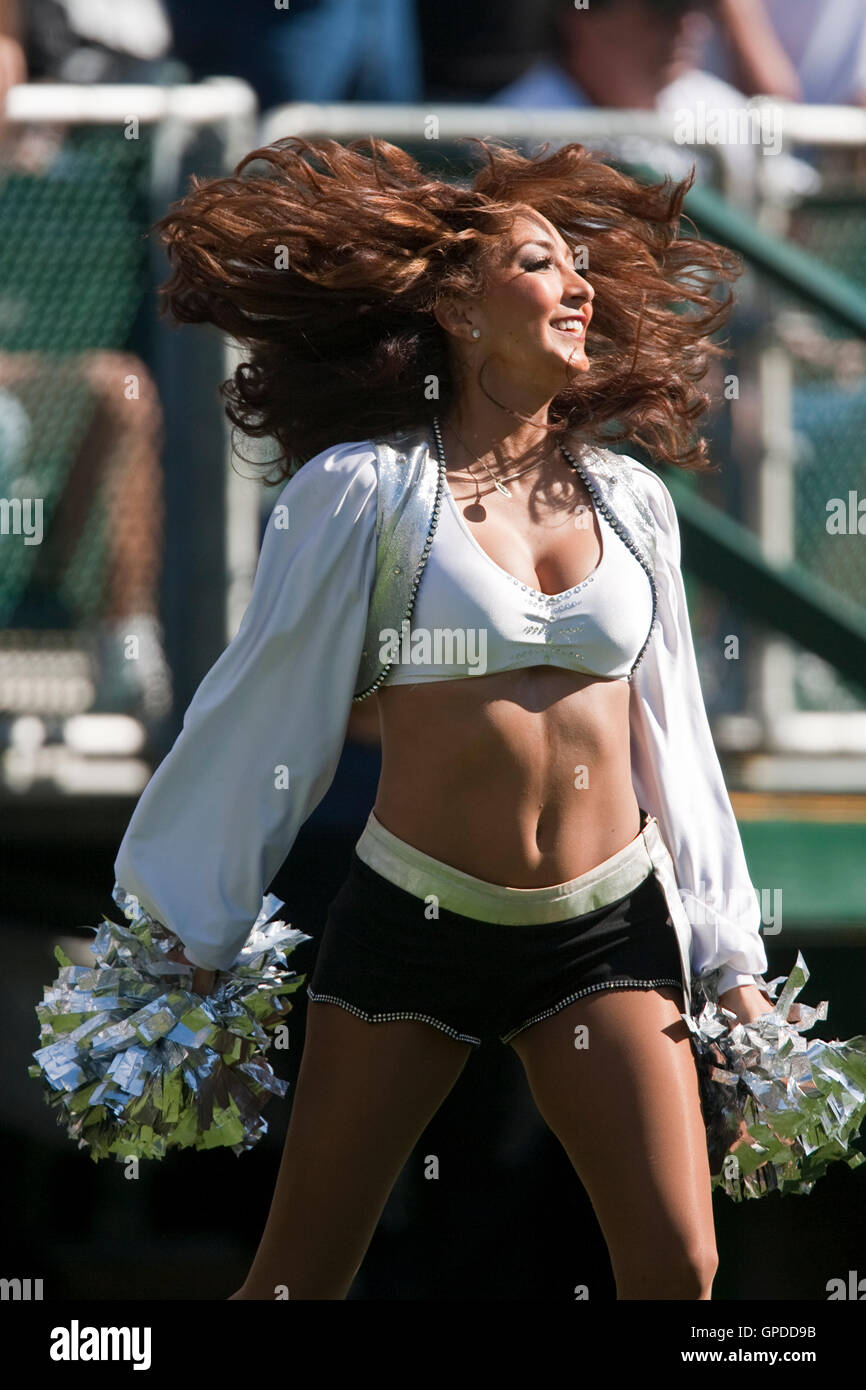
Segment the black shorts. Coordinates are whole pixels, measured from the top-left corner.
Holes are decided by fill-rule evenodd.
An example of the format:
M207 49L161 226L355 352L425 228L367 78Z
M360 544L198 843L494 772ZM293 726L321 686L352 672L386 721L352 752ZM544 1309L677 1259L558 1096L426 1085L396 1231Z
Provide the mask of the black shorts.
M485 1041L509 1042L517 1033L590 993L618 988L649 989L664 986L684 987L677 939L663 889L652 870L631 892L610 903L566 920L518 925L487 922L440 907L434 916L422 899L373 870L353 849L350 874L331 903L307 994L312 1000L337 1004L370 1023L409 1018L429 1023L459 1041L479 1046Z

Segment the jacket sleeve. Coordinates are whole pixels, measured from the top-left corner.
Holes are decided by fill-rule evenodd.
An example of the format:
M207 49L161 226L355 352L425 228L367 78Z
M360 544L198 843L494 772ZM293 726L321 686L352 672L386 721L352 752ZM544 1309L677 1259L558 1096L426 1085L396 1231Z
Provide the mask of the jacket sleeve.
M269 518L258 561L251 598L236 635L201 682L185 714L181 731L141 794L113 864L117 885L137 897L142 908L181 938L190 961L210 969L228 969L250 933L268 886L290 849L301 826L322 799L334 777L343 746L359 666L376 564L377 475L374 450L368 443L352 443L327 450L304 464L281 491Z
M655 816L672 858L681 900L691 926L691 969L694 977L721 967L717 987L719 995L738 984L753 983L768 967L760 931L760 901L750 879L741 839L711 734L700 683L681 570L680 533L673 501L666 485L653 471L637 464L637 477L655 517L657 533L657 615L650 642L631 680L630 714L632 778L639 804Z

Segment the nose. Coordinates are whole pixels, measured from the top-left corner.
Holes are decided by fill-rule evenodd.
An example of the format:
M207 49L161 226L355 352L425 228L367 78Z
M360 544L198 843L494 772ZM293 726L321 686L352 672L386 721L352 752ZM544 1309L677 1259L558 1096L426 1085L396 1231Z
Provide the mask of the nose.
M588 280L579 273L574 265L574 257L568 255L565 259L565 266L568 272L565 283L571 287L571 291L582 299L591 302L594 297L595 292ZM578 254L575 250L574 256Z
M582 301L586 301L591 304L595 296L595 291L592 285L586 279L576 272L573 272L571 292Z

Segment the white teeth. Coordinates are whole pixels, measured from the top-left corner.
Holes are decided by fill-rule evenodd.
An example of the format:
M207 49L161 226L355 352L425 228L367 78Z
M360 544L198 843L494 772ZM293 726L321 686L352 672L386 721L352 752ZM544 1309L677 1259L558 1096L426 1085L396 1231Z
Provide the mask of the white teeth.
M552 325L559 331L572 332L582 336L584 328L582 320L578 319L568 319L559 321Z

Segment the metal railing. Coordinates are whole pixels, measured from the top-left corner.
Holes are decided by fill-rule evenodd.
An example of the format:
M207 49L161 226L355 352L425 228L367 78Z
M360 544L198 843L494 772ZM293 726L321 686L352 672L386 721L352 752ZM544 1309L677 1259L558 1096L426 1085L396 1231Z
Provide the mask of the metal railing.
M60 556L58 578L47 576L11 631L0 633L0 677L7 739L2 782L20 794L37 781L71 794L139 790L173 737L196 686L235 631L252 582L259 546L259 488L238 475L217 387L235 366L236 349L210 334L183 334L157 317L154 290L169 272L162 248L145 231L186 188L189 174L225 175L257 141L259 111L253 89L239 79L221 77L185 86L28 84L8 92L0 152L0 375L7 420L20 420L15 455L2 452L11 435L0 430L0 459L8 486L21 471L37 483L56 478L46 530L77 536L74 554ZM129 699L121 647L125 620L141 648L162 645L171 685L169 712ZM139 563L143 546L153 550L162 625L147 626L129 605L115 612L131 557ZM92 576L88 619L56 601L56 582L81 591L87 571L115 546L112 574ZM151 404L147 457L147 493L142 493L142 461L133 457L145 397ZM92 463L107 474L106 489L77 482ZM6 555L21 537L3 535ZM103 493L111 497L110 510L100 519ZM122 547L114 545L118 528L129 532ZM73 494L80 516L68 523ZM137 759L147 740L151 760ZM115 592L92 589L110 580Z
M752 335L743 359L760 397L759 431L745 442L755 465L740 522L712 509L688 486L678 492L686 565L706 581L720 582L744 609L854 679L864 636L862 610L854 594L835 584L835 575L804 569L796 554L796 375L772 296L783 294L821 314L834 330L862 337L866 319L865 289L782 235L804 200L767 175L770 157L758 139L735 149L682 138L682 123L675 112L587 110L518 110L494 105L290 104L259 115L251 88L232 78L176 87L28 85L10 91L5 115L13 133L29 126L114 129L125 139L131 123L150 130L152 137L148 214L152 221L183 191L186 175L227 173L245 153L287 134L326 134L342 140L374 134L402 144L433 165L467 155L473 148L457 143L469 134L507 140L526 150L542 142L581 141L633 169L666 148L675 177L697 157L706 180L688 194L687 209L704 233L737 247L755 273L743 285L740 301ZM238 475L216 391L218 380L230 374L240 356L233 344L208 348L159 325L151 327L154 375L165 419L166 583L164 599L177 710L184 709L199 679L237 627L251 588L258 553L261 489ZM795 710L793 647L777 636L767 639L744 713L753 721L747 738L741 717L731 744L804 747L803 723L823 720L822 710L802 711L802 720L781 724L779 710ZM772 104L786 154L805 148L819 164L830 151L866 149L866 111ZM830 712L844 749L866 748L858 726L866 716L846 710ZM151 247L151 285L164 278L161 256ZM213 460L221 456L221 487L215 491ZM745 439L738 424L737 452Z
M804 568L796 553L797 500L794 366L776 322L783 296L816 313L835 330L862 338L866 327L866 289L784 235L792 216L808 197L786 188L784 179L768 175L774 157L759 137L731 149L697 139L684 140L682 112L593 110L522 110L492 105L388 105L344 103L318 107L300 102L275 109L263 115L260 145L290 133L346 139L376 135L407 146L423 163L467 158L460 141L468 134L509 141L524 149L576 140L600 151L637 176L658 179L667 171L679 178L694 155L708 176L687 194L685 209L706 235L738 249L752 272L738 292L742 316L751 322L752 338L743 354L744 370L753 374L760 399L757 433L746 443L753 473L743 480L744 510L741 522L709 507L670 469L664 474L676 490L684 537L684 565L707 585L722 586L747 615L776 630L754 641L747 707L738 716L715 719L721 742L737 748L816 749L855 754L866 751L866 713L849 707L829 710L796 710L797 649L809 651L839 672L862 695L866 653L866 616L855 574L845 589L828 561L823 574ZM854 108L802 106L760 99L746 105L761 115L754 128L760 138L772 117L778 154L805 153L818 163L833 150L856 151L866 148L866 112ZM824 509L825 496L798 499L814 518ZM851 476L860 477L858 438L850 443ZM818 786L839 770L836 764L816 773ZM866 759L859 772L859 785L866 789ZM660 158L647 159L651 144Z

